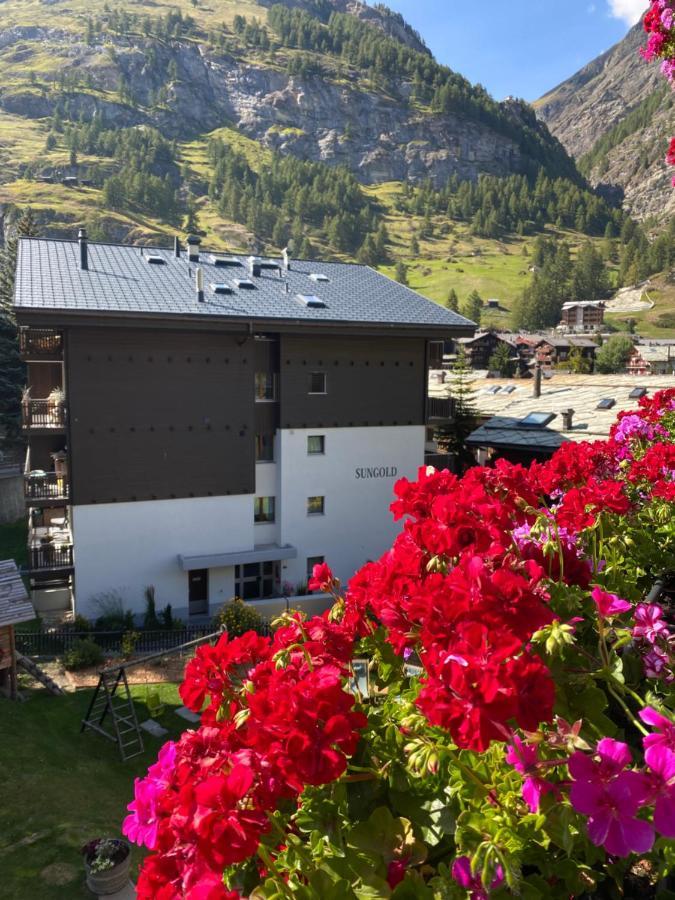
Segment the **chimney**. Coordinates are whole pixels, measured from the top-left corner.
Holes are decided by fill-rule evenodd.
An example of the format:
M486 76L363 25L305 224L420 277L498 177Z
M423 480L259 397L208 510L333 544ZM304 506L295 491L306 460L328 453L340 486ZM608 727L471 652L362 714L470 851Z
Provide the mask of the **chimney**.
M287 273L291 268L290 264L290 260L288 252L288 248L287 247L282 250L283 268Z
M573 427L573 417L575 413L575 409L569 408L561 413L563 422L563 431L571 431Z
M537 363L535 367L534 378L534 383L533 396L538 399L541 395L542 377L542 372L541 363Z
M201 241L197 235L192 234L187 237L188 251L188 257L191 262L199 262L199 248Z
M88 270L88 248L86 231L85 227L81 227L78 232L78 239L80 254L80 270Z
M201 303L205 302L203 283L203 273L202 269L198 267L195 272L195 283L196 287L197 301Z
M179 237L175 235L174 240L174 256L179 259L181 255L181 245Z
M251 277L260 277L261 273L261 266L259 261L255 256L250 256L248 259L249 270Z

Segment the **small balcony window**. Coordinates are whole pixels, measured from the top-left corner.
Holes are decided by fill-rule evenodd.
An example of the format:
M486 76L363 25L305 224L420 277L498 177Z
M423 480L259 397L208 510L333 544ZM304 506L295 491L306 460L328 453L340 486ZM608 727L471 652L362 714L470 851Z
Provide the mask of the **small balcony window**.
M323 515L325 511L325 498L322 496L312 496L307 499L307 512L308 516Z
M324 395L327 393L326 384L326 372L311 372L309 378L309 394L320 395Z
M256 497L254 501L254 521L256 524L267 523L275 523L275 497Z
M256 462L274 462L274 434L256 434Z
M272 402L276 401L276 376L274 373L262 372L255 373L255 398L256 402Z
M308 455L325 455L325 436L321 435L309 435L307 438L307 451Z

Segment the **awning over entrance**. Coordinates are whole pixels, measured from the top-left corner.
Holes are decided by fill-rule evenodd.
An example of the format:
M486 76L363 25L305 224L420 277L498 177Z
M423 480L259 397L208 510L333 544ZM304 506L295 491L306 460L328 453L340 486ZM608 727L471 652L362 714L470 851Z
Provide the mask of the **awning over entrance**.
M178 560L183 571L214 568L227 567L252 563L277 561L297 558L297 549L290 545L265 544L256 546L254 550L196 556L179 554Z

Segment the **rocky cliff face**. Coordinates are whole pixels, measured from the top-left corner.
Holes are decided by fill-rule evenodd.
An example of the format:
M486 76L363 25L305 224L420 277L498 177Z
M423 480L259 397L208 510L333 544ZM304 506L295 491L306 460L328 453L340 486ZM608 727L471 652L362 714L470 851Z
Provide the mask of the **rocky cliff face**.
M670 184L671 173L663 160L672 129L672 111L668 94L663 88L663 79L656 64L647 64L638 53L645 40L639 22L623 40L544 96L535 105L538 115L581 165L593 185L623 197L625 207L641 220L652 217L662 220L675 214L675 197ZM656 92L664 97L655 104L652 99Z

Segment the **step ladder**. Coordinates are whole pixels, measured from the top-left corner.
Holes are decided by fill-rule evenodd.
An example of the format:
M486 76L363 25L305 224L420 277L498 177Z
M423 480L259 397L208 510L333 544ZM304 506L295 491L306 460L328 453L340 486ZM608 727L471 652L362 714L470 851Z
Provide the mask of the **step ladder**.
M117 743L122 760L127 760L143 753L144 747L124 665L116 669L101 670L99 681L85 717L82 721L80 732L90 729ZM109 715L112 730L106 729L103 724Z

